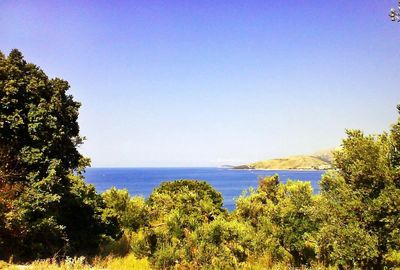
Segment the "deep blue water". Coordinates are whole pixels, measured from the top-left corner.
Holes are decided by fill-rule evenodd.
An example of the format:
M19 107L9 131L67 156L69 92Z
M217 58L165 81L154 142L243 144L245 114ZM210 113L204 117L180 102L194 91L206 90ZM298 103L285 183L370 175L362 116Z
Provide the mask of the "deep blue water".
M215 189L222 193L224 200L224 205L228 210L233 210L235 206L234 200L242 194L243 190L253 187L257 187L259 178L272 175L276 173L280 176L280 180L283 184L289 179L295 180L310 181L314 189L314 193L319 193L319 181L324 171L295 171L281 170L277 171L267 170L236 170L221 168L88 168L85 174L86 180L89 183L94 184L98 192L102 192L114 186L121 189L127 188L131 195L139 195L148 197L154 188L164 181L183 179L189 179L204 180L211 184Z

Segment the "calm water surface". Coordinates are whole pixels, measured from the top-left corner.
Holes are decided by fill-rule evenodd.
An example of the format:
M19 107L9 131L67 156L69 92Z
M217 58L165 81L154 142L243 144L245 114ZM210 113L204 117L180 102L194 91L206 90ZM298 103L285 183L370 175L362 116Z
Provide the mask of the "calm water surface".
M257 187L259 178L276 174L280 175L280 181L286 183L288 179L306 181L310 181L314 189L314 193L319 193L319 181L324 171L297 171L279 170L275 171L269 170L236 170L221 168L88 168L85 174L86 181L95 185L98 192L102 192L114 186L121 189L126 188L133 195L139 195L148 197L154 188L164 181L182 179L189 179L204 180L211 184L214 188L221 192L224 198L224 206L230 210L234 210L235 205L234 199L242 194L243 190L253 187Z

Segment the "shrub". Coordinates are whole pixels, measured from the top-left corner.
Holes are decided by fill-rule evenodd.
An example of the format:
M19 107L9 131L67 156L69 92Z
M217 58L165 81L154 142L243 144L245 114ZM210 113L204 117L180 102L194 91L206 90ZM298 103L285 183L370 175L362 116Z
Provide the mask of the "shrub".
M248 195L245 194L238 199L236 209L233 214L239 221L249 223L255 230L255 234L253 238L256 253L261 257L264 252L270 253L274 261L292 261L295 265L308 264L315 258L313 240L313 236L317 230L317 224L313 216L314 202L312 190L310 183L297 181L290 181L286 184L280 184L277 175L265 178L260 181L260 186L255 190L251 190Z
M114 187L101 194L104 200L107 207L107 211L111 216L116 216L121 226L126 229L136 231L148 222L148 208L143 197L137 196L131 197L126 189L119 190Z
M236 269L243 264L251 253L252 249L252 241L253 229L248 225L235 221L228 221L222 218L219 218L209 223L205 223L194 232L194 233L190 235L185 247L185 259L187 264L200 269Z
M209 184L203 181L187 180L179 180L177 181L165 182L153 191L148 200L149 213L149 223L144 227L142 231L146 238L141 241L136 242L141 245L145 244L148 246L143 250L148 250L150 254L151 259L156 266L164 268L172 268L184 258L183 252L189 236L199 227L210 222L218 217L227 215L226 210L222 207L223 201L221 194L213 189ZM138 247L133 246L133 249L138 250Z

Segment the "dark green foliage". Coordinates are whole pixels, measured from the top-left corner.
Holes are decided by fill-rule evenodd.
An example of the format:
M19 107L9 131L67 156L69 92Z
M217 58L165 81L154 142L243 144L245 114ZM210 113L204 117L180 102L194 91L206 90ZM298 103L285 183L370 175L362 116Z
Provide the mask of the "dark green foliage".
M0 97L1 101L0 114L0 144L8 147L12 155L16 156L19 162L19 167L35 172L36 179L40 179L48 175L47 168L54 162L59 162L61 167L66 170L76 170L84 160L76 148L83 141L79 134L79 127L77 121L80 104L73 100L72 96L65 93L69 88L68 82L58 79L49 79L43 71L36 66L25 62L21 53L17 50L13 50L7 58L3 58L0 63ZM25 177L25 181L30 181Z
M0 178L1 188L9 190L18 189L11 197L4 193L0 194L0 205L6 213L1 215L0 230L0 259L13 254L15 258L28 259L73 253L89 253L95 251L104 235L117 236L116 220L103 214L104 203L93 187L84 184L80 173L88 163L88 159L83 158L76 148L84 141L79 135L79 126L77 121L80 104L73 100L72 96L65 93L69 88L68 83L61 79L49 79L41 69L34 65L26 62L19 50L13 50L8 57L0 54ZM1 205L1 201L6 201L6 205Z

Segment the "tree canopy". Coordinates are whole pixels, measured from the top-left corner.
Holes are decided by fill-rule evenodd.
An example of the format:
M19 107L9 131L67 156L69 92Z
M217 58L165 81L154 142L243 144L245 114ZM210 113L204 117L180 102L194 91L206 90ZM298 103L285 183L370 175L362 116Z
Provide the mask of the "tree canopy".
M12 50L7 57L0 52L0 186L4 192L0 194L0 206L2 210L0 225L0 242L8 245L1 245L0 258L12 255L24 258L44 257L72 252L89 252L96 249L103 235L115 236L119 231L111 217L103 216L104 203L93 187L84 183L81 174L82 170L89 164L89 160L83 157L78 151L78 147L84 140L79 134L78 116L80 104L67 94L69 83L59 78L51 79L37 66L26 62L19 50Z
M317 239L319 243L319 252L322 259L327 263L335 263L344 266L379 269L385 266L399 266L400 236L400 168L399 156L400 150L400 119L391 129L389 133L383 133L379 135L366 135L358 130L347 130L348 137L342 141L342 149L335 153L335 166L337 170L324 175L321 181L321 195L319 199L319 208L321 224Z

